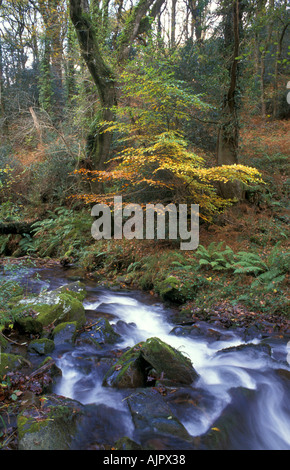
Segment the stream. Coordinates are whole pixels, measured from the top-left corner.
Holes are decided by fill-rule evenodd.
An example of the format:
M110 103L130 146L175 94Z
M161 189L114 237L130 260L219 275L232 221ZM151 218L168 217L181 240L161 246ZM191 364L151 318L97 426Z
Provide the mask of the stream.
M83 404L92 404L102 405L104 426L100 432L106 434L112 433L115 438L126 436L135 440L135 429L126 398L133 390L121 390L102 386L104 371L99 365L108 358L112 358L112 350L123 350L151 337L157 337L189 357L199 376L198 381L192 386L169 393L166 399L174 414L192 437L204 436L212 428L219 434L222 417L226 416L226 422L231 426L228 435L228 449L259 450L290 450L290 381L289 352L286 339L274 337L256 337L246 341L236 329L226 329L219 331L215 328L216 335L212 337L208 334L194 336L184 334L184 330L173 322L174 312L148 295L141 292L127 291L114 291L94 285L92 281L86 281L87 297L84 302L84 306L91 321L105 315L118 333L122 336L120 342L97 351L91 344L69 345L55 350L54 355L57 365L62 371L62 376L55 388L54 393L77 400ZM56 268L40 270L41 277L37 280L31 272L28 277L27 290L37 293L43 288L52 290L71 281L71 271ZM271 346L270 354L262 347L258 349L259 345ZM250 344L258 347L237 347ZM179 449L177 442L170 447ZM112 413L112 419L108 419L108 413Z

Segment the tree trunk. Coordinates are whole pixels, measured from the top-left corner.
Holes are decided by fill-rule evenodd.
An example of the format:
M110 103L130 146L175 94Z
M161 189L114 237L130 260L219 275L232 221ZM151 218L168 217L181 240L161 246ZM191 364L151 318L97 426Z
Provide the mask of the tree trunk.
M275 62L274 84L273 109L273 115L277 120L279 113L279 107L278 103L279 99L279 66L281 58L282 51L282 47L284 36L288 27L290 23L287 23L284 27L277 43L276 57Z
M0 134L4 142L8 137L9 129L8 122L5 110L4 91L3 67L2 50L1 35L0 38ZM0 0L0 7L2 6L3 0Z
M195 34L196 41L199 43L201 42L202 33L201 18L201 7L198 1L199 0L190 0L188 4L191 13L192 19L192 40Z
M173 48L175 47L176 37L176 8L177 0L172 0L171 7L171 37L170 44L171 48Z
M9 130L7 117L6 114L5 110L4 91L4 85L3 72L2 53L1 36L0 38L0 134L2 139L5 140L7 139Z
M42 99L44 106L47 111L53 113L57 118L61 118L64 105L63 76L62 72L63 52L63 45L61 35L63 20L61 15L62 13L59 8L61 4L60 0L39 0L39 8L45 27L45 49L42 67L42 73L43 99Z
M266 120L266 94L265 75L266 69L265 64L265 60L266 54L270 53L269 52L268 49L270 45L273 30L274 18L274 10L275 6L274 4L274 0L270 0L269 13L268 11L269 18L268 29L266 41L264 48L261 55L261 69L260 73L261 77L261 110L262 118Z
M86 9L80 0L70 0L70 16L76 30L82 56L90 72L98 91L102 109L102 121L111 121L115 118L111 108L117 104L116 91L116 80L113 72L103 60L99 47L97 37L94 26ZM104 170L106 167L106 162L110 157L110 151L112 136L111 132L102 132L106 129L97 122L92 128L87 138L87 159L88 157L87 167L90 169ZM98 184L94 190L98 190Z
M231 47L232 51L231 63L229 72L230 76L230 81L229 88L224 100L220 126L218 133L217 156L217 162L219 166L224 165L232 165L238 163L239 124L238 122L237 103L236 97L238 76L238 62L237 58L239 54L239 29L240 19L239 0L235 0L232 6L228 11L226 15L225 30L225 48ZM236 198L240 199L242 196L242 189L239 183L232 182L227 184L221 183L219 186L219 190L222 196L226 198Z

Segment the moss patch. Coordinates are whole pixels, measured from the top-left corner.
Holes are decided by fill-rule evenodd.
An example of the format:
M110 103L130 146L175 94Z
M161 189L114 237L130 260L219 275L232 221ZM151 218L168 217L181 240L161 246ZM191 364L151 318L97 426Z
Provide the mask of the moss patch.
M0 356L0 378L2 378L6 373L11 371L20 369L25 363L24 358L23 360L22 356L11 354L1 353Z
M40 355L46 355L50 353L55 349L55 345L53 341L46 338L41 338L43 339L37 339L30 342L28 349L29 352L34 352Z
M55 344L72 343L74 343L75 340L77 335L77 322L65 322L58 325L57 325L52 334Z
M38 304L33 307L38 314L38 319L43 326L47 326L53 323L57 325L64 322L76 322L79 327L86 323L86 319L85 314L85 310L82 304L79 300L72 296L68 292L59 294L55 299L56 304Z

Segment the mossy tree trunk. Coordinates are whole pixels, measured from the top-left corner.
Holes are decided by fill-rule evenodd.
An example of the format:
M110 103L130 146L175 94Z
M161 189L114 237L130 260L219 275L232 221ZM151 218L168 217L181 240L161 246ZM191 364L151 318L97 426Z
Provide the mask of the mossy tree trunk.
M81 54L85 62L97 88L100 100L102 111L101 121L112 121L114 118L112 107L116 105L117 101L116 94L116 78L114 72L105 62L100 51L97 31L91 19L87 2L79 0L70 0L70 16L76 31L80 48ZM104 126L100 125L99 120L96 120L91 126L91 130L87 137L87 158L85 165L88 169L95 170L102 170L106 168L106 162L109 158L112 139L112 134L109 132L104 132ZM97 183L92 186L93 191L100 192L103 187Z
M238 88L238 76L239 74L237 57L239 56L240 30L241 11L240 10L240 0L235 0L228 8L226 14L224 30L225 34L225 51L231 51L231 57L229 71L229 87L224 99L220 125L218 133L217 154L217 162L219 166L238 164L239 125L237 96ZM222 196L226 198L236 198L240 199L242 196L242 189L239 183L232 182L227 184L221 183L219 186L219 190Z

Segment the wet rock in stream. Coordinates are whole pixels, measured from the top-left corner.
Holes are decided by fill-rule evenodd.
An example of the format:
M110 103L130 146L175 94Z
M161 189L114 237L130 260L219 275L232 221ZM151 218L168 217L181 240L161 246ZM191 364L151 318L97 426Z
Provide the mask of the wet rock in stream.
M161 450L170 449L194 449L194 441L180 421L174 416L171 409L160 394L153 389L146 389L133 394L128 397L127 401L135 427L135 434L143 449Z
M153 385L157 379L161 380L165 379L167 383L176 384L191 384L198 378L198 374L193 367L190 360L178 351L158 338L150 338L145 342L139 343L127 351L109 371L104 378L103 385L121 388L135 388Z
M231 401L222 412L220 416L212 425L208 432L204 435L200 437L199 442L200 448L206 450L257 450L254 443L258 442L256 438L259 434L259 429L255 427L255 420L253 417L257 412L256 404L257 391L241 387L230 391L231 397Z
M265 344L262 343L258 344L250 343L246 343L248 344L237 345L239 346L234 346L222 349L216 353L218 354L216 355L222 355L226 354L237 353L237 352L242 353L250 358L260 357L271 357L271 347L270 345L265 343Z
M84 405L77 401L67 398L52 394L42 397L42 406L38 407L34 406L21 412L18 416L17 420L18 440L18 450L84 450L90 448L100 449L110 445L113 441L118 439L121 434L126 435L130 429L130 424L126 419L122 411L113 409L104 405Z
M121 337L113 328L110 324L107 318L99 318L93 325L92 327L88 327L85 331L81 333L77 339L77 345L84 344L91 344L95 346L99 349L105 345L111 345L117 342Z
M226 331L222 331L218 329L211 327L204 322L199 322L194 324L188 325L179 325L174 327L170 332L171 335L188 337L190 338L197 339L201 338L202 340L207 339L208 343L211 343L217 341L227 341L233 338L233 333Z
M67 284L52 291L42 293L37 296L22 300L20 304L26 305L28 309L34 312L35 317L40 324L45 328L51 324L57 325L64 322L71 322L76 321L79 327L85 324L86 322L85 310L82 303L86 294L85 290L81 283L76 282L76 283Z
M56 346L62 345L66 343L73 344L75 343L75 341L77 333L77 322L65 322L56 326L52 333L53 340Z

